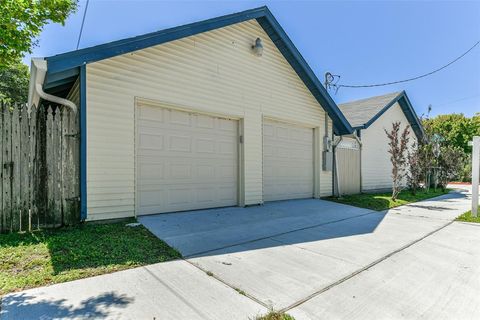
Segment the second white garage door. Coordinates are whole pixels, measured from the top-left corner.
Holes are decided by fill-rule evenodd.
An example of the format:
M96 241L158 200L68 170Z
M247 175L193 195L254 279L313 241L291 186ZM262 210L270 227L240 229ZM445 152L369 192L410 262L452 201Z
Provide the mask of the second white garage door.
M280 122L265 120L263 129L264 141L264 160L263 164L264 176L264 201L268 201L292 199L309 198L313 197L314 173L313 167L314 163L313 152L313 129Z
M190 113L157 107L139 106L137 110L137 164L137 182L136 200L138 215L237 205L238 147L238 121Z

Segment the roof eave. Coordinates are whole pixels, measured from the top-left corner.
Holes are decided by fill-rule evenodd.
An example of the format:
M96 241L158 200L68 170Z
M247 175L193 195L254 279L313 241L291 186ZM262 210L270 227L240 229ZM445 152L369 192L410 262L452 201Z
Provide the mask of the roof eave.
M403 90L374 116L368 122L361 126L354 127L354 129L367 129L371 125L391 107L398 102L408 121L412 129L419 140L423 139L424 135L424 131L421 122L416 113L405 91Z
M333 121L335 133L340 135L351 133L353 129L328 93L288 36L267 7L265 6L245 11L163 30L131 38L116 41L101 45L65 53L46 58L48 65L47 79L54 78L60 79L63 73L70 74L72 70L86 64L157 45L171 41L209 31L230 25L254 19L259 23L319 103Z

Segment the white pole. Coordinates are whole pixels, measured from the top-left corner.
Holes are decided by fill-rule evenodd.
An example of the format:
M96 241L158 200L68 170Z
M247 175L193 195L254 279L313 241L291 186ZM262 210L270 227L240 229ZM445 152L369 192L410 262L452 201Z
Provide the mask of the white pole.
M479 196L480 162L480 136L473 137L472 160L472 208L471 212L473 217L477 217L478 215Z

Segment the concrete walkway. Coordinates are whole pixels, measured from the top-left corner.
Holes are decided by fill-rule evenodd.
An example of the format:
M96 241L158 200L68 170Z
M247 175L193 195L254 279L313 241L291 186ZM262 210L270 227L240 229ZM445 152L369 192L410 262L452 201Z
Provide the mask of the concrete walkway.
M467 320L480 318L480 225L455 222L445 228L367 270L294 308L288 312L297 320L324 319L457 319Z
M298 319L393 318L471 318L478 314L480 282L480 247L472 244L480 242L480 226L456 222L452 224L451 220L468 209L469 202L463 193L453 193L433 200L425 201L384 212L376 212L318 200L284 201L246 209L230 208L145 217L140 220L158 236L177 248L186 256L186 260L163 263L116 273L22 292L4 297L0 319L45 318L91 318L153 319L247 319L264 312L271 307L288 311Z
M183 319L246 319L250 316L266 313L266 309L250 299L238 293L222 283L210 277L187 262L179 260L170 262L161 263L100 276L39 288L8 295L3 298L0 314L1 319L23 320L42 319L141 319L170 319L174 320Z

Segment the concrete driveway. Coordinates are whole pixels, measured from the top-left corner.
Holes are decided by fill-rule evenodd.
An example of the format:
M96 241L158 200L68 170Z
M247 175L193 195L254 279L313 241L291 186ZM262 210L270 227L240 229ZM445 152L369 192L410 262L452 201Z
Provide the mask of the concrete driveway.
M62 306L70 306L61 314L70 319L91 314L96 318L223 319L248 319L271 308L288 311L298 319L399 318L473 318L478 314L480 282L480 246L472 244L480 242L480 226L450 221L469 208L465 193L453 193L436 199L417 203L384 212L371 211L319 200L301 200L277 202L251 208L229 208L143 217L139 220L155 234L181 251L185 259L23 292L5 297L2 305L1 318L10 319L33 318L63 310L47 302L53 301Z
M426 201L384 212L377 212L314 199L268 203L261 207L206 210L181 214L161 215L144 217L139 220L155 234L182 252L189 262L206 272L211 272L217 278L229 286L243 291L250 297L267 308L290 309L304 299L321 291L379 261L391 254L446 226L459 212L467 209L463 194L453 193L432 201Z

